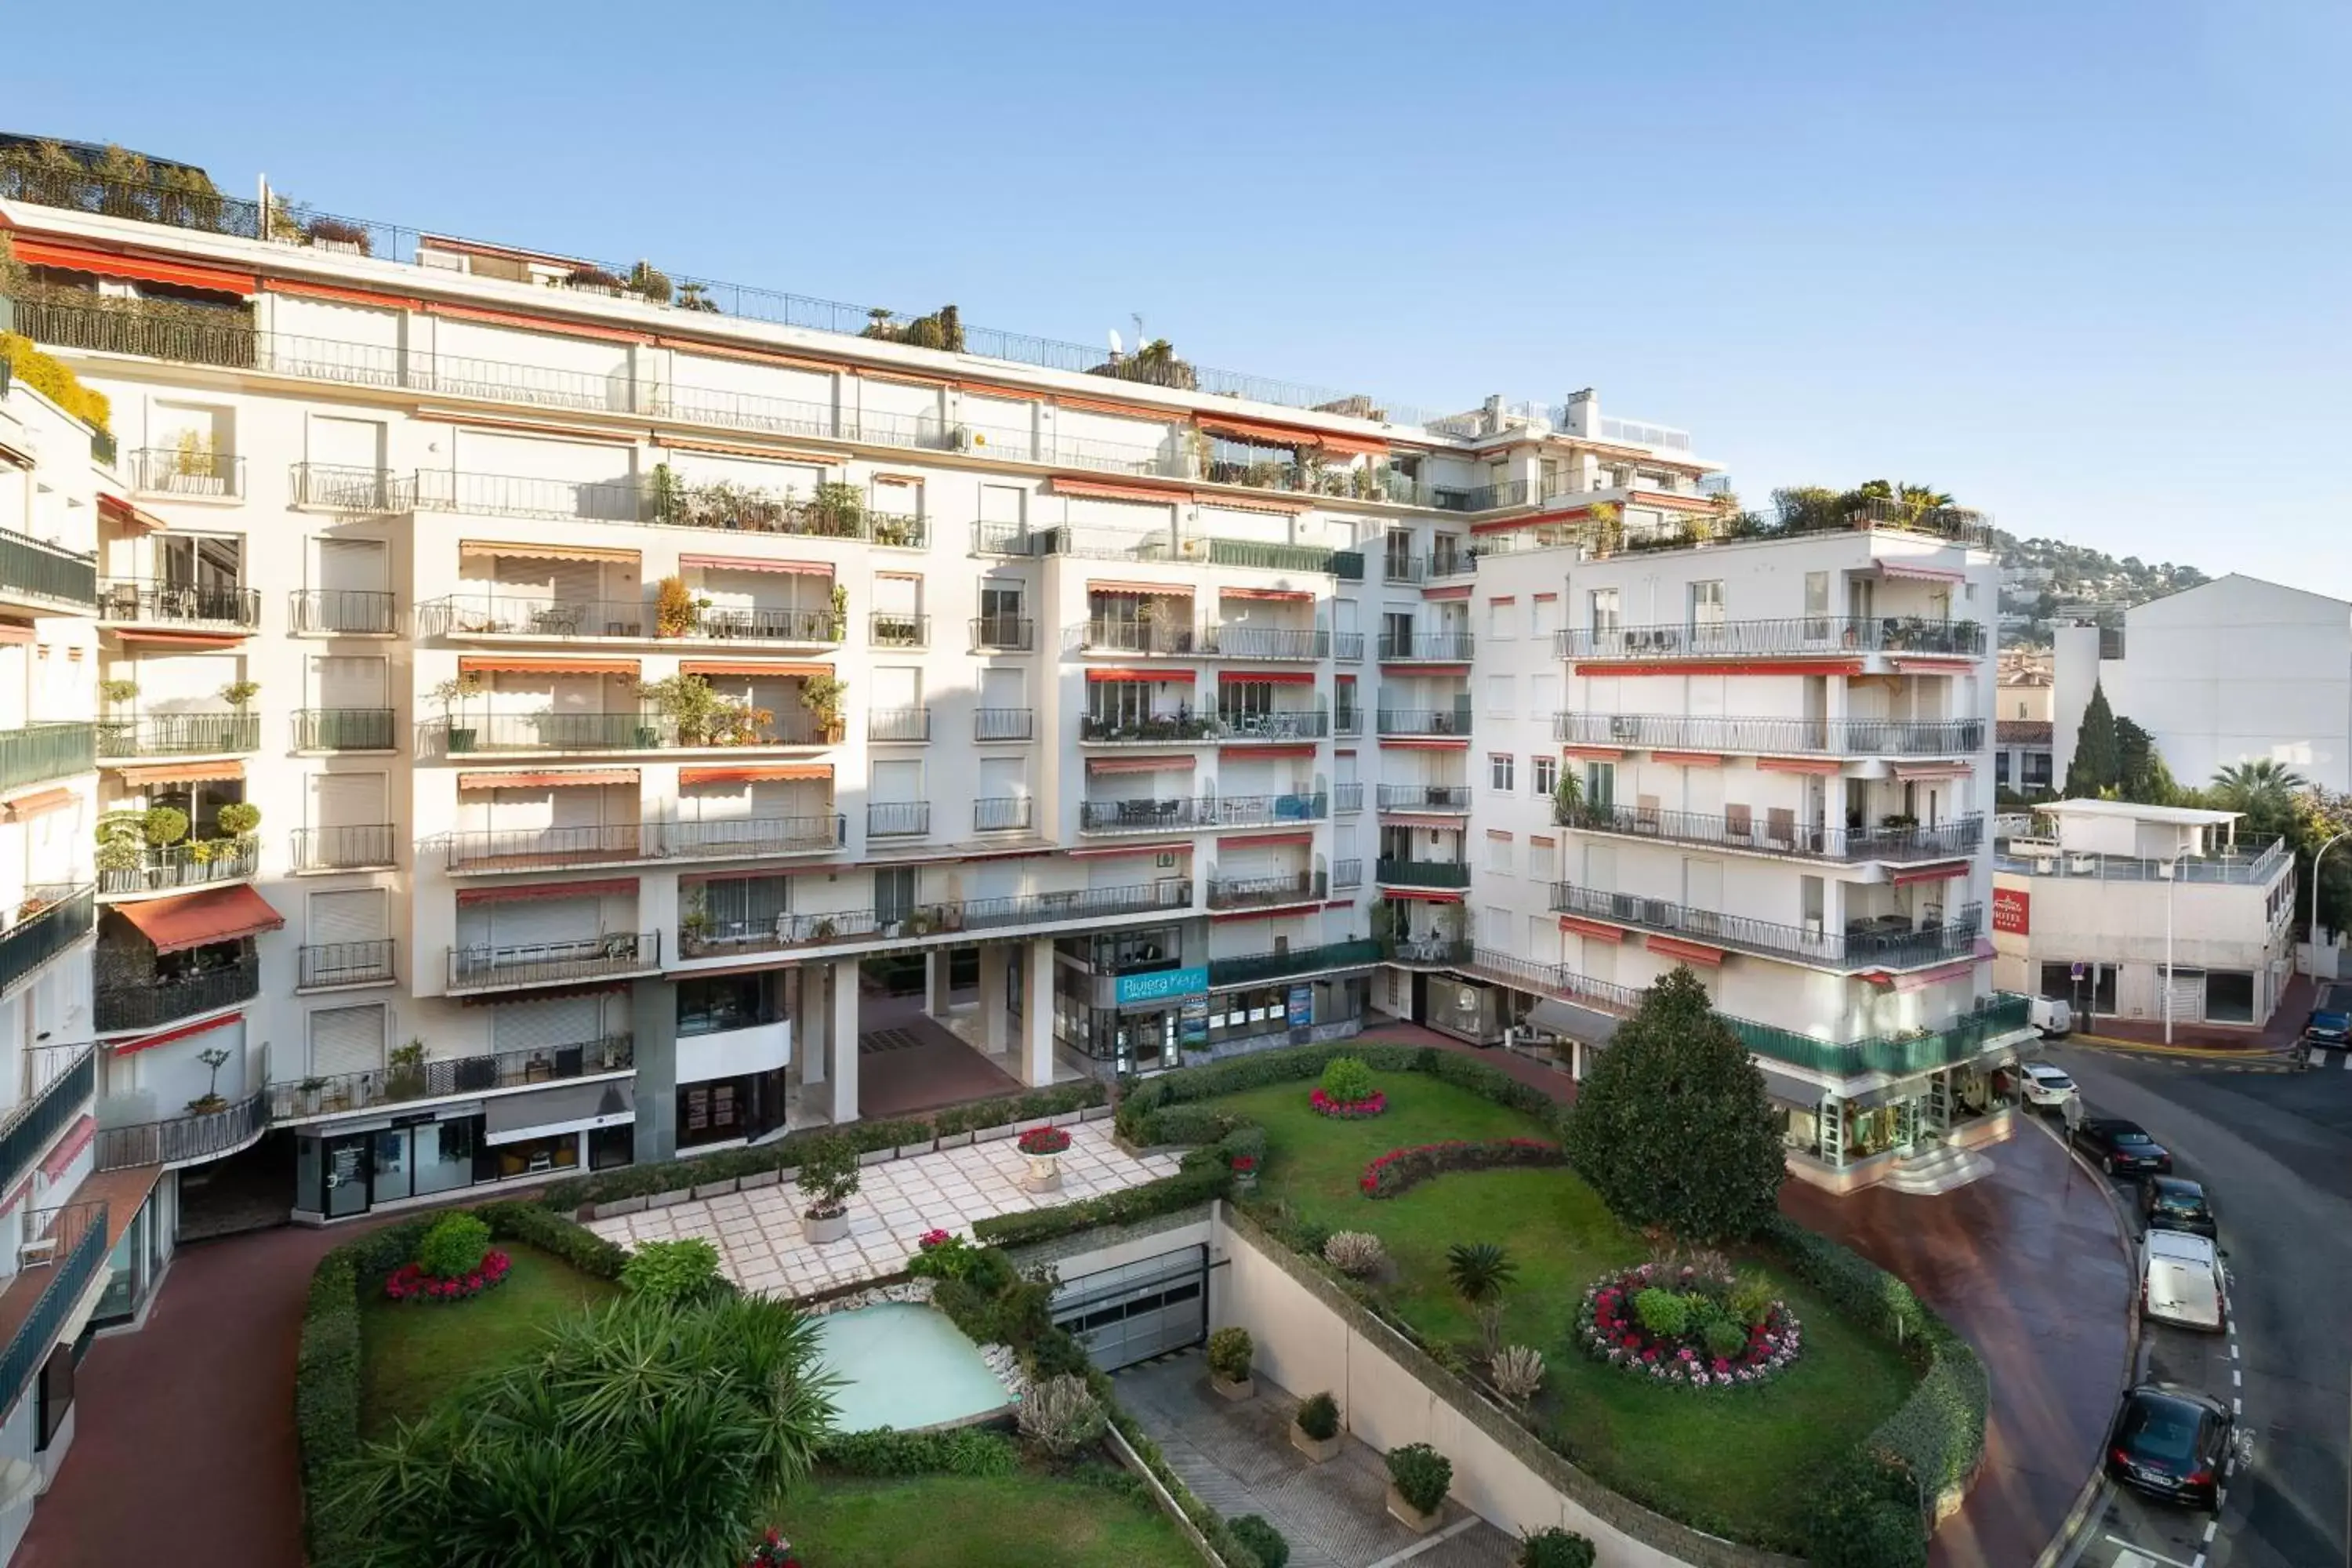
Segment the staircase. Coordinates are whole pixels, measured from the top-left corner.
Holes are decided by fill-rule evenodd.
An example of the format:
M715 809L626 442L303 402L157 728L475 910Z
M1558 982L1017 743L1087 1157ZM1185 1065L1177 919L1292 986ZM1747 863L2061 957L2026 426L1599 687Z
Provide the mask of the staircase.
M1888 1190L1919 1195L1932 1195L1962 1187L1990 1173L1994 1167L1990 1159L1969 1150L1947 1145L1900 1161L1878 1184Z

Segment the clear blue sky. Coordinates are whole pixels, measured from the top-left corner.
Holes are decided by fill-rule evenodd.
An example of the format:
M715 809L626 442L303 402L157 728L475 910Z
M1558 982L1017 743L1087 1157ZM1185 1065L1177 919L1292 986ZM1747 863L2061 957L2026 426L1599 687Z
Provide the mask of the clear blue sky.
M2018 531L2352 595L2345 479L2351 425L2352 5L2267 0L1486 5L257 5L199 18L182 5L121 0L99 37L70 6L15 7L5 129L114 142L205 165L226 189L249 190L255 174L325 210L919 311L953 300L971 322L1093 342L1137 311L1196 362L1446 407L1599 387L1607 411L1687 426L1753 504L1778 483L1930 480Z

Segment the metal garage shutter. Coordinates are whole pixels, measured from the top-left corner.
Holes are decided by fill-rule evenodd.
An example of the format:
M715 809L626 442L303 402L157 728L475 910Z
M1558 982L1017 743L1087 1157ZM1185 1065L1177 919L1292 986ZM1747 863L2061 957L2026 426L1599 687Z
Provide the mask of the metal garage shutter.
M320 1077L379 1070L383 1068L387 1010L382 1004L317 1010L310 1014L310 1074Z
M1066 1281L1055 1292L1053 1321L1077 1337L1097 1366L1109 1371L1199 1343L1205 1336L1206 1278L1205 1247L1193 1247Z

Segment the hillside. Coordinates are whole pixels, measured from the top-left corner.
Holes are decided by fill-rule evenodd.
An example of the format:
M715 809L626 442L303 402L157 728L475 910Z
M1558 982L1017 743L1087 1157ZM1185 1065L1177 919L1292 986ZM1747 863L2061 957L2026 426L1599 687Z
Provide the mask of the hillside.
M1996 529L1991 539L2003 570L2000 642L2004 646L2047 646L2053 622L2113 616L2128 606L2200 584L2210 579L2192 566L2146 563L2133 555L2118 559L2103 552L2047 538L2021 540Z

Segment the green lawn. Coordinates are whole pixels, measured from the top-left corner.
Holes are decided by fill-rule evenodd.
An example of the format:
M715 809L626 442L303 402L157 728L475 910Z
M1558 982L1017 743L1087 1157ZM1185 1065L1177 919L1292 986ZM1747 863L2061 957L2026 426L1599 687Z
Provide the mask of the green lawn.
M448 1305L395 1302L376 1295L362 1309L362 1426L367 1436L381 1435L398 1420L414 1420L447 1394L479 1374L501 1368L529 1351L543 1327L562 1315L617 1294L618 1285L583 1274L551 1255L514 1241L493 1244L509 1255L513 1266L506 1283L469 1301Z
M778 1523L804 1561L828 1568L997 1568L1016 1563L1026 1568L1196 1568L1199 1559L1171 1522L1146 1500L1101 1487L1030 1471L1008 1478L971 1478L941 1475L884 1479L819 1478L786 1502Z
M1584 1181L1566 1169L1514 1169L1440 1176L1387 1201L1364 1198L1356 1182L1368 1161L1394 1147L1453 1138L1554 1137L1539 1121L1423 1075L1377 1074L1391 1110L1361 1122L1321 1118L1307 1103L1311 1083L1280 1085L1228 1097L1219 1105L1264 1124L1269 1136L1263 1195L1287 1200L1301 1216L1333 1229L1369 1230L1383 1237L1399 1276L1381 1291L1384 1302L1427 1337L1474 1346L1476 1327L1444 1285L1444 1252L1454 1242L1499 1241L1519 1267L1504 1317L1504 1342L1531 1345L1545 1355L1549 1380L1538 1410L1559 1447L1612 1487L1691 1522L1755 1539L1785 1541L1796 1526L1811 1479L1898 1405L1913 1379L1894 1349L1858 1331L1807 1290L1769 1268L1805 1329L1806 1352L1796 1367L1763 1389L1704 1394L1654 1387L1585 1356L1569 1339L1580 1295L1600 1273L1643 1260L1647 1244L1616 1222Z

